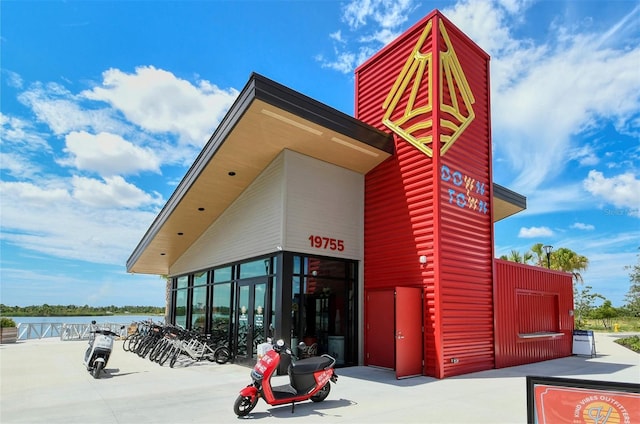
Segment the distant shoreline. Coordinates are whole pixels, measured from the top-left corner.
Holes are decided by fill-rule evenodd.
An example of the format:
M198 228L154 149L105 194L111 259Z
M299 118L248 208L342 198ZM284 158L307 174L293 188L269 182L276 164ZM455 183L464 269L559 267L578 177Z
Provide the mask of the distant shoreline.
M135 312L133 313L116 313L112 314L98 313L92 313L70 314L51 314L47 315L37 314L20 314L12 313L11 316L15 318L22 317L48 317L46 318L55 317L77 317L98 316L102 317L109 316L120 316L139 315L160 316L164 316L164 313L139 313Z

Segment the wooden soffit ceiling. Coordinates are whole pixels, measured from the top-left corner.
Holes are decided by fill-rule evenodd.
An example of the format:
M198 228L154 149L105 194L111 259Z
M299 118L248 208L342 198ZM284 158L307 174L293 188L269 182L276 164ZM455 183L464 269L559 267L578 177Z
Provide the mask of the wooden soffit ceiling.
M392 136L365 124L358 120L257 74L253 74L233 105L127 261L127 272L168 275L170 267L220 215L282 151L287 149L364 174L371 170L394 153Z

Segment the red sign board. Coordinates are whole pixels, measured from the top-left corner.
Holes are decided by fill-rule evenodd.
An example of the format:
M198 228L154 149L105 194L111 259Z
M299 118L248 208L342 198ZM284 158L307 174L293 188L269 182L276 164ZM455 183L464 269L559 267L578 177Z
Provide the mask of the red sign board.
M631 424L640 422L640 385L625 383L601 382L596 381L539 377L527 377L528 411L528 423L542 424Z

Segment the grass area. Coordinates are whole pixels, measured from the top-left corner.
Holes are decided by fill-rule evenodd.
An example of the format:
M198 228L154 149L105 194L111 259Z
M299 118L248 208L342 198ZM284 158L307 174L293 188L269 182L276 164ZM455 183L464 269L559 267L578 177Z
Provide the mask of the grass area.
M630 336L632 337L628 337L615 340L615 342L637 353L640 353L640 337L638 336Z
M615 334L617 328L617 332L640 332L640 318L636 317L619 317L603 322L603 320L587 319L583 328L586 329L601 332L607 332ZM615 340L615 342L631 350L640 354L640 336L634 335L636 336L625 337Z
M589 319L585 320L585 324L580 328L584 329L598 331L608 331L613 332L616 324L619 332L640 332L640 317L617 317L605 321L598 319Z

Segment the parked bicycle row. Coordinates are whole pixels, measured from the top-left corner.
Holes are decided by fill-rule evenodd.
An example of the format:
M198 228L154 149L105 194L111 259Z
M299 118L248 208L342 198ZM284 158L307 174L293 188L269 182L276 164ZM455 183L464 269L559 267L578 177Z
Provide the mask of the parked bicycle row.
M137 322L134 330L123 340L123 349L136 354L142 358L146 357L162 366L168 362L172 369L176 363L184 360L197 361L206 360L220 364L224 364L230 359L231 353L226 340L222 337L215 337L211 334L203 334L197 331L188 330L174 325L154 323L153 321Z

